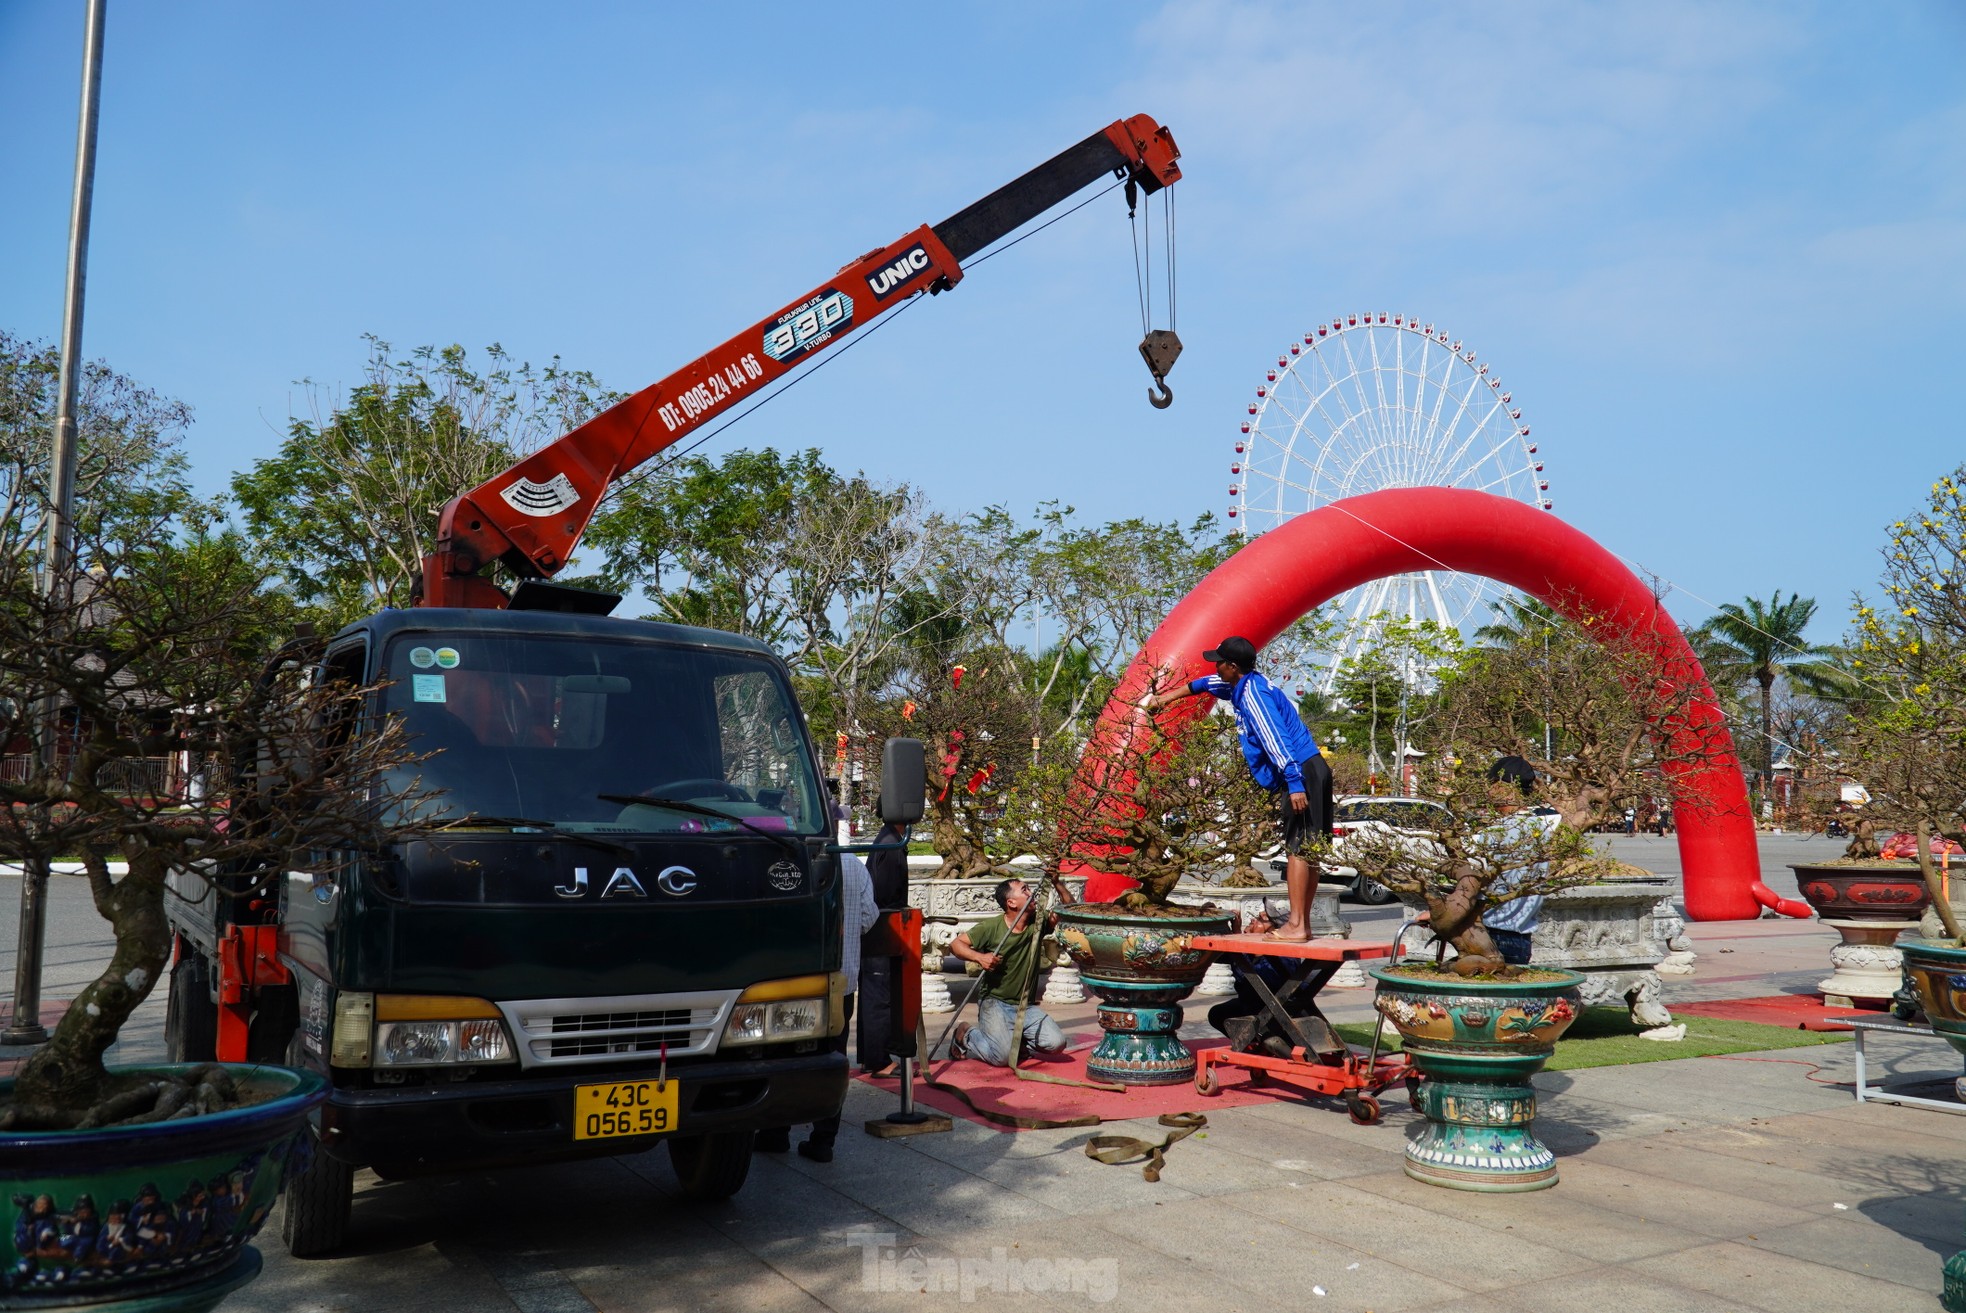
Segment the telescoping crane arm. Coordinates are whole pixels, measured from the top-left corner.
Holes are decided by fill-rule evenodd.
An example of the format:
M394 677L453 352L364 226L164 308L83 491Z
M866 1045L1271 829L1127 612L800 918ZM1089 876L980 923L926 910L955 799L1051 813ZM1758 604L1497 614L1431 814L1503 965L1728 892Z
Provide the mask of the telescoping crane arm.
M1116 173L1150 195L1179 179L1178 150L1169 131L1144 114L1114 123L935 226L924 226L852 262L825 283L447 505L441 513L435 552L425 558L419 606L506 607L508 595L479 571L498 560L523 579L548 579L562 568L611 483L826 348L923 289L940 293L963 278L962 261L1099 179Z

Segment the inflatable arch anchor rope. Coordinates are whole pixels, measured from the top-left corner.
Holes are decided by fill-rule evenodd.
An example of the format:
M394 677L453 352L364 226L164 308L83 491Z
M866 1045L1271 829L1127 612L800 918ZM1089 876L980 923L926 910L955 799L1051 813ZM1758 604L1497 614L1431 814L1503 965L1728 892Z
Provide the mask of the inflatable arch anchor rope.
M1594 540L1544 511L1496 495L1460 489L1412 488L1383 491L1346 499L1295 517L1253 541L1202 580L1170 613L1133 660L1101 714L1079 773L1084 788L1116 754L1098 746L1123 743L1143 719L1140 704L1158 670L1189 678L1210 672L1199 655L1227 633L1243 634L1261 648L1310 610L1354 586L1395 574L1442 568L1492 578L1533 596L1574 621L1605 624L1602 632L1649 635L1671 678L1697 687L1697 695L1654 727L1663 738L1694 734L1715 749L1702 760L1667 766L1676 815L1687 915L1694 921L1753 920L1765 906L1787 916L1810 916L1808 904L1782 898L1761 881L1755 832L1733 744L1703 671L1677 625L1644 582ZM1206 709L1184 701L1167 714L1186 718Z

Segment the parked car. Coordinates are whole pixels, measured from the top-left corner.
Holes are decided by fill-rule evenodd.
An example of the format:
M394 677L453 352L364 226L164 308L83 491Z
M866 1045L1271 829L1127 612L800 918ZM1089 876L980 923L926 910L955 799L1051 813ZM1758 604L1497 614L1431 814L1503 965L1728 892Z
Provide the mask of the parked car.
M1419 798L1346 795L1335 799L1332 838L1332 860L1323 866L1322 881L1342 885L1345 893L1366 904L1379 905L1394 901L1394 893L1377 882L1361 876L1346 858L1347 849L1367 835L1397 836L1398 841L1416 846L1432 842L1448 812L1441 804ZM1280 855L1270 863L1278 872L1284 869L1284 859Z

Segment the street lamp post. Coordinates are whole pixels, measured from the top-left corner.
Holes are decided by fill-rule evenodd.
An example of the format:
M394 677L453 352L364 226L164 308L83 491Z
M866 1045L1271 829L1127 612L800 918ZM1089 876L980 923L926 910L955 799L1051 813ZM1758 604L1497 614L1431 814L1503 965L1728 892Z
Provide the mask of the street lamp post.
M90 0L86 16L83 76L68 254L68 271L59 362L58 405L50 464L50 503L44 577L50 616L62 615L71 596L74 557L73 508L77 439L76 411L78 398L87 250L91 215L106 0ZM49 869L42 861L23 868L16 978L11 1023L0 1039L7 1044L36 1044L48 1039L40 1020L40 991ZM43 701L39 750L40 769L50 774L58 767L58 704L52 694Z

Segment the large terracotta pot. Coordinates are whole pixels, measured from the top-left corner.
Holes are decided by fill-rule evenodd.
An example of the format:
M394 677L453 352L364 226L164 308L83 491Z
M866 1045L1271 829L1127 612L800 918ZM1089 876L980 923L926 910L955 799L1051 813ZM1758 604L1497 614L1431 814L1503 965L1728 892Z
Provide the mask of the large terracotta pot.
M1841 942L1829 952L1833 973L1818 984L1826 1003L1835 1006L1888 1006L1901 987L1902 959L1895 942L1899 932L1912 927L1931 900L1916 862L1879 861L1863 865L1824 865L1792 864L1802 895L1817 912L1822 924L1838 931Z
M1931 899L1916 863L1894 861L1862 866L1842 864L1834 866L1792 864L1803 897L1824 918L1915 922Z
M143 1125L90 1130L0 1133L0 1186L12 1200L15 1226L0 1229L0 1310L83 1308L101 1304L187 1313L210 1308L258 1273L261 1259L249 1243L271 1211L290 1175L302 1168L313 1147L307 1116L328 1094L319 1075L263 1065L227 1064L237 1084L263 1101L220 1113ZM11 1089L12 1080L0 1082L0 1095Z
M1177 1084L1192 1081L1196 1064L1193 1054L1175 1037L1184 1017L1180 1003L1200 981L1214 955L1191 947L1194 937L1234 933L1236 919L1230 914L1198 911L1186 916L1137 916L1106 905L1075 905L1059 909L1056 939L1076 965L1086 986L1100 999L1098 1017L1103 1033L1086 1066L1091 1077L1129 1085Z
M1481 981L1457 977L1414 976L1400 967L1374 969L1370 974L1379 982L1375 1008L1400 1031L1405 1049L1426 1077L1416 1092L1427 1123L1406 1145L1405 1172L1416 1179L1451 1188L1484 1192L1520 1192L1546 1188L1558 1182L1554 1155L1529 1130L1536 1112L1536 1093L1529 1079L1552 1055L1557 1040L1579 1013L1583 974L1565 970L1536 970L1541 979Z

